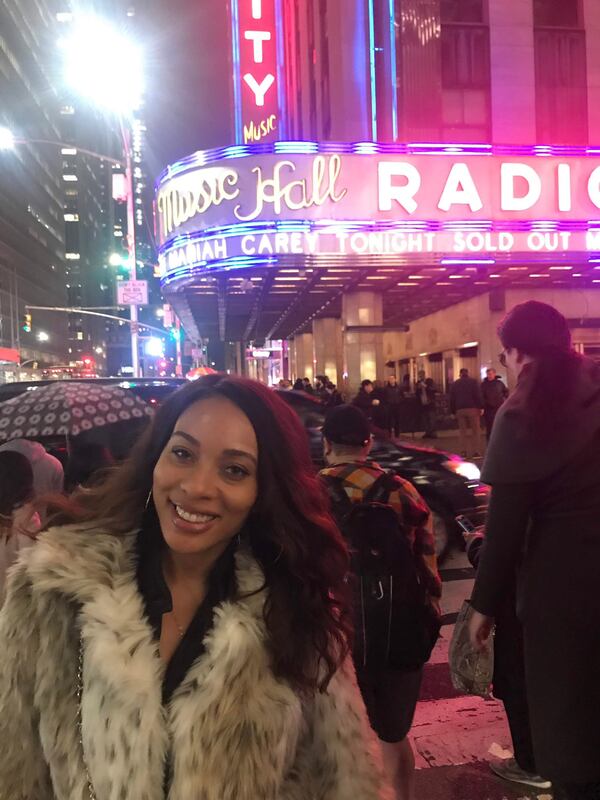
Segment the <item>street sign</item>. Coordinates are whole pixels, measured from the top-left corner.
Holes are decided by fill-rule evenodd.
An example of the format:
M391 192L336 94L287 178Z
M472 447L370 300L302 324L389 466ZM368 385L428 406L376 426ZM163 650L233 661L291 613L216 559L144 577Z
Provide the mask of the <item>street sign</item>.
M121 281L117 282L117 303L120 305L148 305L148 282L145 280L130 280L126 281Z

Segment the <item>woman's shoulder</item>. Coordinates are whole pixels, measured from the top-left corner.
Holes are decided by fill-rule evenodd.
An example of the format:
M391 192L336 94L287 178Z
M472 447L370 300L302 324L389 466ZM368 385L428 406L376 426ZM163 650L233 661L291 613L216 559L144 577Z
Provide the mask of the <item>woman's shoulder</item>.
M22 560L24 574L37 590L54 590L72 595L89 595L100 583L111 584L116 574L134 557L135 541L135 532L121 536L110 533L98 525L70 524L50 528L39 534L35 546L28 549Z

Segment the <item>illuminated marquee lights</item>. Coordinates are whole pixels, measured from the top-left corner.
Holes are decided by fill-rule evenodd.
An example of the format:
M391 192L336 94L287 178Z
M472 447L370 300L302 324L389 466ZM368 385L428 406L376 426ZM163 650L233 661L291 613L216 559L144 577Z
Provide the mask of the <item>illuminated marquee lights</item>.
M385 145L373 142L353 143L278 142L199 153L168 169L160 180L158 194L160 260L163 285L208 270L245 268L276 263L280 257L306 255L318 264L349 258L353 264L395 264L425 259L433 265L454 257L458 263L478 263L485 255L514 263L540 261L586 261L600 253L600 148L493 148L488 145Z
M277 137L280 117L279 102L277 10L278 0L233 0L232 23L233 27L234 95L236 110L236 125L239 139L245 143L264 141L271 141Z

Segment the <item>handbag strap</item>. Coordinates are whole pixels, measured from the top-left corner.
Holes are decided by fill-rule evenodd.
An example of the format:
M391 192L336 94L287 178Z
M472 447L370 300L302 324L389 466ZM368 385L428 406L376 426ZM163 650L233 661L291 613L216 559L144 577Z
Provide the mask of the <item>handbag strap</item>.
M82 702L83 688L83 665L84 661L83 644L83 639L80 635L79 641L78 654L77 683L76 691L77 707L77 723L82 759L84 765L88 791L88 796L89 800L96 800L96 797L85 758L83 742Z

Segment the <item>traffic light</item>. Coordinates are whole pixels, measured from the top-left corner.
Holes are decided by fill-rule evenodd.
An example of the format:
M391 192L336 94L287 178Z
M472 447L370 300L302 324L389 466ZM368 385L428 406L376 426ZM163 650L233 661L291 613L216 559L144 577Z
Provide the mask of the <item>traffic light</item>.
M31 313L27 312L23 316L22 330L25 332L31 332L32 327L32 320Z

